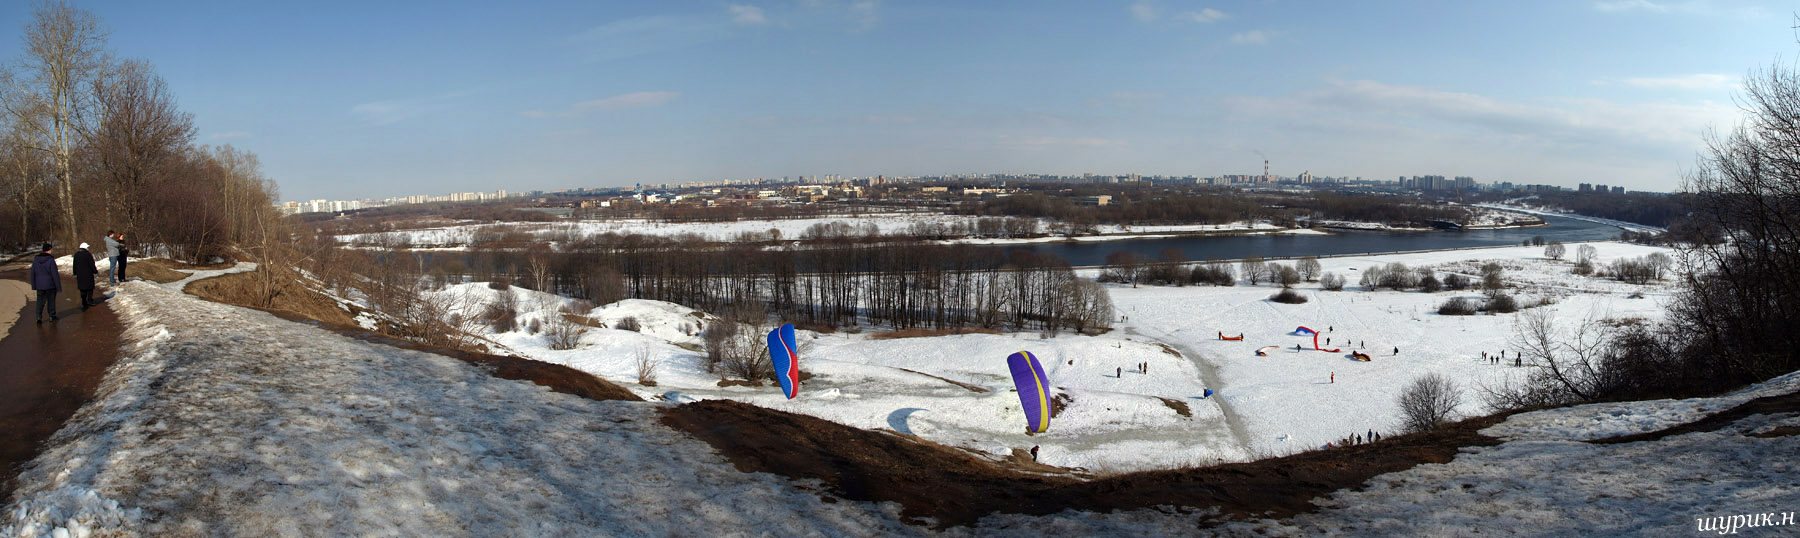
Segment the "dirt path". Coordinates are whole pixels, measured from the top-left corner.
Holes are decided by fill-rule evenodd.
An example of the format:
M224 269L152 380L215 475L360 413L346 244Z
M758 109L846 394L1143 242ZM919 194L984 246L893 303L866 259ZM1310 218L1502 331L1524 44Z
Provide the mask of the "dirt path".
M1157 341L1175 348L1179 352L1199 369L1202 383L1208 388L1215 390L1213 398L1224 417L1226 425L1233 436L1237 445L1247 454L1255 454L1255 449L1239 414L1233 410L1228 398L1221 394L1225 387L1215 368L1201 354L1169 335L1163 333ZM1123 329L1127 334L1141 336L1155 336L1143 334L1128 326Z
M81 406L91 400L104 373L117 358L121 326L115 313L104 304L82 312L73 279L64 275L64 292L58 294L57 305L60 321L36 323L29 309L36 307L35 298L8 311L18 318L0 339L0 433L0 486L6 504L10 502L20 468L37 455L43 444ZM9 267L0 272L0 279L11 281L4 285L6 293L15 293L13 283L23 283L25 270ZM95 291L98 298L105 288Z

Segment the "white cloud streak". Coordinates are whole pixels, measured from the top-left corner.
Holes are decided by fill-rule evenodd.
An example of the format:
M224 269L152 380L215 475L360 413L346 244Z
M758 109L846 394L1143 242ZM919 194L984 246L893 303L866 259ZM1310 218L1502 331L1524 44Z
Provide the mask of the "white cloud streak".
M1183 13L1180 17L1183 19L1198 23L1210 23L1226 19L1229 15L1212 8L1206 8L1196 11L1191 11Z
M678 92L664 91L647 91L630 93L574 104L573 109L580 112L593 111L618 110L660 106L679 96Z
M1139 1L1130 5L1128 9L1133 18L1140 22L1147 23L1155 22L1159 18L1156 8L1150 3L1146 1Z
M1230 41L1235 44L1246 45L1266 45L1269 41L1270 35L1260 30L1253 30L1251 31L1235 34L1230 37Z
M1692 74L1683 76L1669 77L1655 77L1627 78L1620 81L1625 85L1643 88L1681 90L1707 90L1728 89L1736 87L1737 81L1735 77L1719 74Z
M733 22L742 25L761 25L769 22L762 8L752 5L731 4L727 7L732 16Z

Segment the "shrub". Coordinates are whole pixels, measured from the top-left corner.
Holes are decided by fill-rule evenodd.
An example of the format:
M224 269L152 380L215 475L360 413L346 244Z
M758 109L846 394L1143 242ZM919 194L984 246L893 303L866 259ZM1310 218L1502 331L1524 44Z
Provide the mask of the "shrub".
M1190 275L1190 281L1196 284L1207 284L1217 286L1235 286L1235 278L1229 265L1218 264L1195 266Z
M1289 288L1298 283L1302 280L1299 272L1293 267L1271 263L1270 265L1272 274L1271 281L1280 285L1284 288Z
M494 280L487 283L489 289L498 290L508 290L512 287L509 282L505 280Z
M1441 305L1438 310L1439 315L1471 315L1475 314L1477 310L1473 302L1464 297L1453 297Z
M509 290L498 294L498 299L494 302L487 305L481 319L495 331L502 333L514 331L518 328L517 319L517 300L515 294Z
M1407 385L1398 398L1398 402L1403 416L1403 427L1409 432L1419 432L1431 430L1450 421L1453 417L1456 409L1462 402L1461 389L1450 379L1440 374L1432 373L1417 378Z
M1454 273L1447 276L1444 280L1444 286L1448 289L1454 291L1458 291L1466 289L1470 286L1471 282L1469 278L1463 275Z
M1281 303L1288 304L1302 304L1307 302L1308 300L1305 296L1295 292L1291 289L1284 288L1279 292L1269 297L1270 300Z
M1295 268L1303 279L1307 281L1313 281L1317 279L1321 272L1321 265L1317 258L1313 256L1305 256L1297 261Z
M1421 291L1428 293L1435 293L1442 290L1443 286L1441 282L1433 275L1428 275L1421 279L1419 283Z
M633 356L636 369L637 379L641 386L652 387L656 386L656 371L659 364L653 358L651 351L647 345L641 344L634 350Z
M619 320L614 327L618 329L636 332L641 331L641 323L634 317L628 316Z
M1574 274L1582 276L1587 276L1593 274L1593 267L1592 263L1586 260L1582 260L1577 262L1571 271Z
M570 350L578 347L580 339L587 331L586 327L581 326L558 313L549 313L544 329L548 347L553 350Z
M706 368L709 373L716 372L719 366L725 358L732 339L738 333L737 323L728 319L721 319L710 324L704 332L704 338L706 350Z
M1518 304L1514 297L1508 294L1502 293L1498 293L1489 298L1485 309L1490 313L1510 313L1517 312L1519 308Z
M1331 291L1341 291L1346 283L1345 277L1334 273L1326 272L1320 278L1321 289Z

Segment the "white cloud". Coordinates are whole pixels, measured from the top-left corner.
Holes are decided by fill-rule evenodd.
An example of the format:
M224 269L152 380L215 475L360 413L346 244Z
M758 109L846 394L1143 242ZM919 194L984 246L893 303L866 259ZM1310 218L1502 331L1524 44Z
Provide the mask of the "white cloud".
M743 25L759 25L769 23L762 8L752 5L748 5L732 4L727 7L730 12L735 23Z
M579 112L629 109L659 106L679 96L678 92L662 91L646 91L629 93L575 104L572 108Z
M619 59L658 52L685 48L726 39L731 35L728 23L716 17L692 17L646 16L613 21L586 30L569 38L569 43L590 51L592 59L602 61Z
M1215 9L1209 8L1205 8L1198 11L1192 11L1181 14L1181 18L1199 23L1211 23L1228 18L1228 15Z
M229 131L227 132L217 133L210 136L211 139L224 140L246 138L252 137L251 133L244 131Z
M1144 1L1140 1L1132 4L1128 8L1131 14L1136 20L1146 23L1155 22L1159 16L1156 9L1150 2Z
M1627 78L1620 81L1626 85L1644 88L1684 90L1699 90L1728 89L1736 87L1737 83L1735 77L1719 74L1693 74L1684 76L1668 77L1655 77Z
M1611 0L1596 2L1594 6L1598 11L1615 12L1641 10L1661 13L1670 11L1669 5L1655 3L1648 0Z
M1024 136L1007 135L998 135L998 141L1000 145L1018 149L1039 150L1108 148L1125 146L1129 143L1123 140L1094 137Z
M849 16L852 22L856 23L863 30L872 29L879 21L879 14L877 10L880 4L878 0L862 0L849 4Z
M1260 30L1252 30L1252 31L1235 34L1230 37L1231 43L1246 45L1262 45L1268 43L1270 35Z
M423 97L377 101L354 105L349 112L363 123L374 126L390 125L452 108L459 99L475 94L477 90L461 90L443 94Z
M1652 103L1619 103L1595 99L1561 100L1546 104L1528 104L1502 101L1472 93L1452 92L1414 86L1393 85L1367 80L1344 81L1332 80L1324 87L1283 97L1248 97L1233 99L1230 106L1248 113L1284 117L1305 122L1335 121L1347 126L1361 123L1389 125L1427 123L1431 131L1446 132L1446 127L1473 129L1512 138L1532 139L1550 144L1651 145L1692 147L1708 125L1727 125L1736 115L1736 109L1727 103L1705 102L1690 104Z

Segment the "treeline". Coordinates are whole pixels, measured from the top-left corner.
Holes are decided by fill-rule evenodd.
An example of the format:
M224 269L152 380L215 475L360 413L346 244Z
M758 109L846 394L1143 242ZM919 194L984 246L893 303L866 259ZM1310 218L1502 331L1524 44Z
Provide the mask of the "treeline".
M1099 189L1090 187L1057 192L1034 191L958 205L954 212L965 214L1048 218L1067 223L1077 233L1092 225L1222 224L1247 220L1268 220L1281 224L1291 224L1305 220L1340 220L1423 226L1434 220L1467 223L1470 214L1464 208L1429 204L1417 199L1318 191L1291 194L1249 193L1217 188L1174 189L1170 188L1127 188ZM1097 195L1113 196L1107 205L1082 205L1082 199Z
M480 248L464 253L424 253L377 251L353 266L362 275L400 273L395 282L404 281L406 272L438 282L500 281L604 304L627 298L662 300L716 313L745 313L733 317L749 319L768 314L796 323L833 327L870 323L905 328L956 328L965 327L1089 331L1110 328L1112 304L1103 286L1077 277L1066 260L1021 250L1002 254L991 249L912 242L869 243L849 238L826 239L799 247L767 249L747 244L718 248L691 241L648 236L603 234L572 242L557 250L541 243L524 250Z
M1692 210L1694 200L1692 195L1680 193L1663 194L1651 193L1628 193L1620 194L1593 192L1588 193L1561 191L1557 192L1541 192L1535 195L1542 205L1564 209L1584 216L1597 217L1650 226L1669 228L1682 221ZM1511 195L1496 194L1486 197L1495 201L1507 199Z
M99 19L62 1L39 4L24 30L21 56L0 74L0 197L0 248L17 251L45 242L60 243L64 255L81 241L98 245L105 230L125 231L129 243L167 252L149 252L194 262L229 254L232 246L267 243L278 224L271 202L276 187L262 175L256 156L233 148L196 146L192 116L180 110L165 81L143 60L115 61Z

